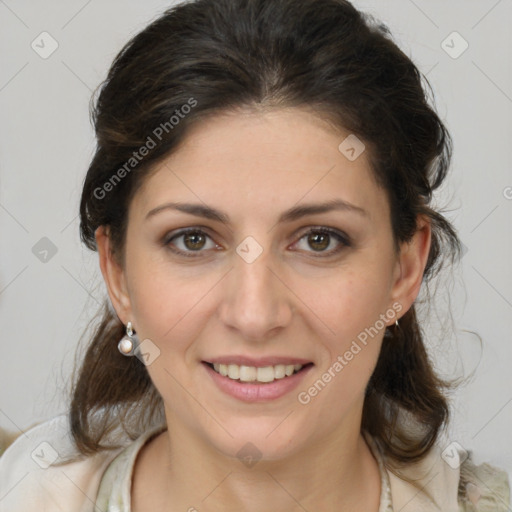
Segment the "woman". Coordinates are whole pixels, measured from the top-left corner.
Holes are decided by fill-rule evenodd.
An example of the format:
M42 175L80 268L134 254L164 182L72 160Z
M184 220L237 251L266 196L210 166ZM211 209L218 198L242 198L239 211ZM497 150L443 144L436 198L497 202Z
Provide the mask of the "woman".
M428 105L418 69L391 40L387 29L342 0L196 0L170 9L129 42L115 60L98 98L94 115L98 146L84 183L81 205L81 238L88 247L97 251L109 298L78 375L68 419L59 417L34 429L10 447L1 461L3 510L200 511L408 511L507 510L510 503L507 473L485 464L476 467L461 446L440 439L450 413L445 393L449 385L434 374L414 308L417 295L449 257L454 262L461 246L452 224L430 205L433 193L445 180L451 157L450 137L435 111Z

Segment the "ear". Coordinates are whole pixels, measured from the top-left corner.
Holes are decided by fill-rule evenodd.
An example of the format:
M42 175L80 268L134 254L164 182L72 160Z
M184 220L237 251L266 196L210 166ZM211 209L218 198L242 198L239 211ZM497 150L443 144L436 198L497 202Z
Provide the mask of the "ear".
M408 311L419 293L422 282L424 270L427 262L431 243L431 224L429 219L419 215L417 222L417 229L413 237L409 242L405 242L401 244L397 263L395 269L395 278L391 293L393 300L401 304L403 308L402 316Z
M125 273L112 253L110 244L109 229L105 226L100 226L95 230L95 235L99 256L99 261L101 270L111 302L119 318L125 326L132 317L130 301L126 285Z

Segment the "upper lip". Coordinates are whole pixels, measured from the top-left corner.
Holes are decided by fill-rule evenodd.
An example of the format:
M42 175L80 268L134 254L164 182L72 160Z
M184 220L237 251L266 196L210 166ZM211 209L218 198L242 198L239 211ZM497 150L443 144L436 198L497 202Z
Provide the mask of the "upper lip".
M283 356L268 356L259 358L237 355L228 355L222 356L215 357L205 360L205 362L215 364L223 364L227 365L232 364L240 366L262 367L280 365L280 364L287 365L297 365L295 364L305 365L312 362L309 360L295 357Z

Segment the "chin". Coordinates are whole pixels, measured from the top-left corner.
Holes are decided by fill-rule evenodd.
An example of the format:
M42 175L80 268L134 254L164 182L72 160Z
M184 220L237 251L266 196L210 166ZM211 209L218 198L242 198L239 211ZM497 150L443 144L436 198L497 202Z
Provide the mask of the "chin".
M277 461L286 459L298 451L305 440L299 433L300 431L304 436L304 428L297 428L285 415L281 418L272 418L257 420L250 418L236 422L235 421L223 425L233 437L227 434L218 439L210 439L210 443L220 452L226 456L238 459L249 467L259 461Z

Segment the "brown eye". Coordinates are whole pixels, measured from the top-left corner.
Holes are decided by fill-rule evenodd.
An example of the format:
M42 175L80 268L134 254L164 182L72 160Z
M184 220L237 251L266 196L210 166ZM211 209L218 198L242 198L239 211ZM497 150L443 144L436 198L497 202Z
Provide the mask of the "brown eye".
M163 245L167 247L173 252L179 255L190 257L200 256L207 249L212 249L218 247L211 239L211 237L203 231L196 228L183 230L168 236L163 240ZM210 245L208 248L208 241L210 241Z
M319 257L330 256L338 253L345 247L351 246L349 238L345 235L335 230L328 228L312 228L302 236L299 241L305 240L307 245L306 252L319 253ZM330 250L326 250L333 245L335 247ZM308 250L309 248L313 250Z
M197 250L202 248L205 244L205 237L199 233L194 232L183 235L183 242L186 247L192 250Z
M308 236L308 244L316 251L322 251L329 247L330 241L330 235L325 233L310 233Z

